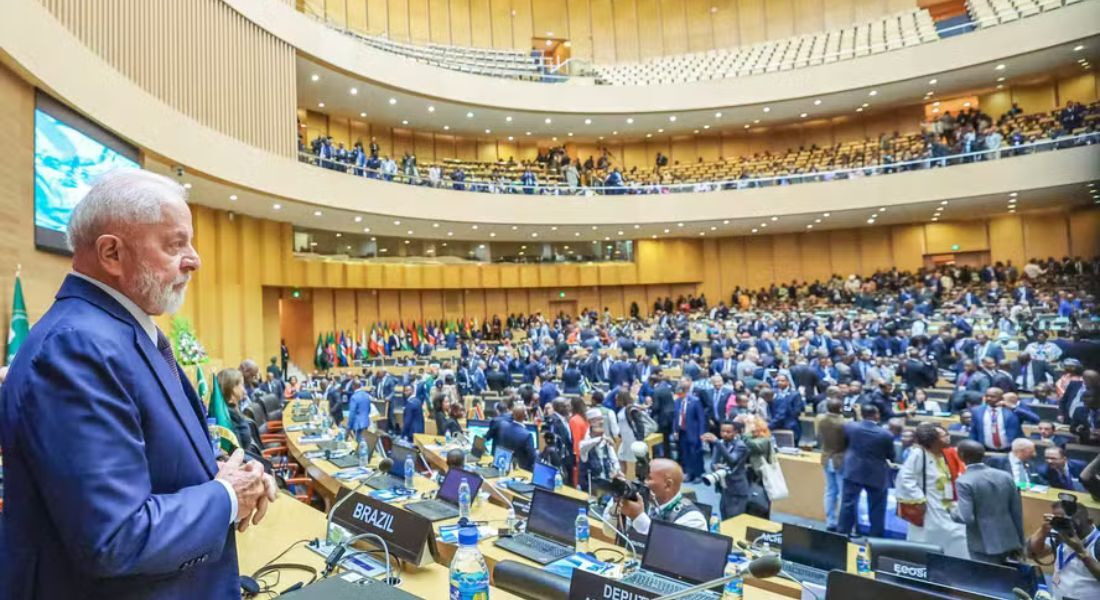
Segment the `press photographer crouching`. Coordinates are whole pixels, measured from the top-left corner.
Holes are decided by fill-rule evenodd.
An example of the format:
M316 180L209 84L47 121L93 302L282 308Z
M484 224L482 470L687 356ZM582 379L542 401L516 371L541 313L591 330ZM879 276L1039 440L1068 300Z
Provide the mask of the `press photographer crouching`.
M745 513L750 498L750 486L747 475L748 446L739 438L744 431L744 425L739 422L723 421L720 425L720 439L709 432L702 435L702 440L711 444L713 449L712 472L703 476L704 482L714 487L720 494L720 513L723 520Z
M655 520L671 522L675 524L702 530L707 530L707 521L701 509L683 495L681 491L684 475L678 463L668 459L654 459L649 466L649 473L645 480L645 488L629 483L621 475L612 481L613 494L617 499L609 504L603 516L607 521L621 525L620 530L627 532L634 539L644 539L648 534L651 521ZM609 530L608 535L614 534Z
M1100 530L1090 521L1086 507L1078 505L1076 497L1072 494L1062 493L1059 500L1052 503L1052 512L1044 515L1044 524L1028 538L1028 551L1036 560L1054 554L1054 574L1051 580L1055 600L1070 599L1100 598Z

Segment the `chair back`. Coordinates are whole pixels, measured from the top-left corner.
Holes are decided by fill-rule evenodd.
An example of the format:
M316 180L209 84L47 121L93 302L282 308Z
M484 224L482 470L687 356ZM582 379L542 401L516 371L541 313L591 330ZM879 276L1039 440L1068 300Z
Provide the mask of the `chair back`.
M567 600L569 594L570 580L545 570L510 560L504 560L497 563L493 571L493 582L494 586L526 600Z

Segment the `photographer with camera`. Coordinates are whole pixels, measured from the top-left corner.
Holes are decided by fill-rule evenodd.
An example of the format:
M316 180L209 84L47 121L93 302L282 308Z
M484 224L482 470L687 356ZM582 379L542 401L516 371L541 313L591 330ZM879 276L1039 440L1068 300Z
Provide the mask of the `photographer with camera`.
M627 532L632 538L644 540L649 531L652 520L664 521L701 530L707 530L708 523L701 509L688 499L684 498L681 490L684 476L680 465L669 459L658 458L651 462L644 488L619 476L612 481L612 492L616 500L608 504L603 519L623 525L620 529ZM608 535L614 534L609 530Z
M1051 513L1044 515L1044 524L1028 538L1028 552L1037 559L1054 553L1054 572L1051 589L1056 600L1064 598L1100 598L1100 530L1090 521L1087 509L1079 505L1075 496L1067 493L1060 493L1058 501L1053 502Z
M719 424L720 439L710 432L703 434L702 441L710 443L713 449L712 472L703 476L704 482L713 486L720 494L720 512L722 520L738 516L746 511L750 493L750 488L747 476L748 447L740 438L744 431L744 427L742 423L725 420Z

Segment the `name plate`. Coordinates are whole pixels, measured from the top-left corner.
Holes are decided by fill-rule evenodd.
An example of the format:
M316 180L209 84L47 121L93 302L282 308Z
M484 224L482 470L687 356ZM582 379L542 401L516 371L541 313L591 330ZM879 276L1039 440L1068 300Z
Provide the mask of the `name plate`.
M927 580L927 567L918 563L914 563L884 556L879 559L876 570L900 576L914 579Z
M781 548L783 543L783 536L782 532L772 532L766 531L753 527L746 527L746 541L751 544L756 543L767 543L772 546Z
M592 573L578 569L573 571L568 598L570 600L649 600L659 597L659 593L650 592L643 589Z
M342 503L333 515L333 521L346 529L352 534L373 533L385 540L391 554L414 564L420 565L425 555L424 550L427 546L432 533L432 523L424 517L363 494L341 487L335 502L339 502L349 494L353 494L354 497ZM368 539L366 541L376 546L377 540Z

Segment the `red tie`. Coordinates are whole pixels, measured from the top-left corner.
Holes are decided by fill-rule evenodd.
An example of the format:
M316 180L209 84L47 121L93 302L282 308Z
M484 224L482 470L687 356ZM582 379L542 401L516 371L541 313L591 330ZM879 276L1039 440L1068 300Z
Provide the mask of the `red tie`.
M679 429L686 429L686 418L687 402L688 400L686 394L682 400L682 404L680 416Z
M993 407L991 414L992 440L993 444L996 449L1002 448L998 418L997 409Z

